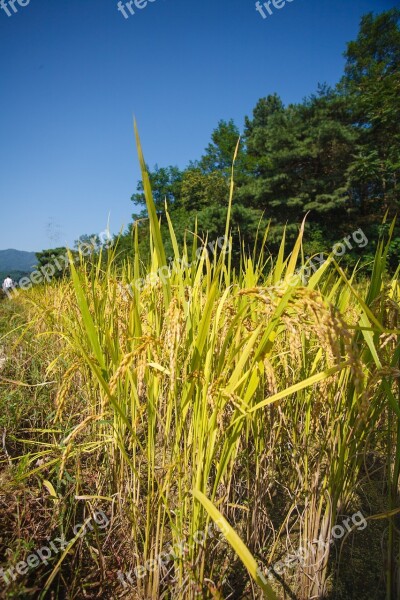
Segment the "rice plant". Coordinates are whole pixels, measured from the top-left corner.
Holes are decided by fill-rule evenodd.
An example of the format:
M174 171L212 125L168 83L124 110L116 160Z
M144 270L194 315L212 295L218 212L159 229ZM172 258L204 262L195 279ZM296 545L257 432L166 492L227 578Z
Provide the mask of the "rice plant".
M371 455L381 457L387 498L383 511L365 517L387 523L385 574L381 582L388 600L398 593L398 526L400 452L399 361L399 295L398 270L391 278L385 270L389 239L380 241L368 283L360 284L357 271L346 273L331 255L305 283L296 271L304 265L302 249L303 227L300 223L298 240L288 255L284 238L277 258L267 252L268 231L250 256L243 254L239 270L232 265L230 250L232 243L229 216L235 193L232 179L224 241L210 252L205 241L189 231L182 247L178 245L167 210L170 240L174 249L173 268L168 266L139 138L136 134L151 232L149 265L141 262L137 227L132 238L132 257L119 269L113 249L93 263L82 258L77 266L71 258L71 278L30 290L17 298L13 326L1 339L20 364L32 365L32 355L40 358L41 371L35 376L15 364L0 372L1 390L46 392L47 405L25 431L12 431L13 452L7 458L14 487L23 484L42 495L49 530L69 534L71 548L42 571L35 589L35 574L25 576L25 597L84 597L82 590L96 590L98 597L167 598L182 600L201 598L323 598L335 592L337 568L330 543L332 530L341 515L360 509L362 489ZM109 531L74 538L73 526L96 508L102 508L112 522ZM273 567L283 555L307 548L310 558L278 574ZM96 568L89 568L87 554ZM145 278L143 287L134 283Z

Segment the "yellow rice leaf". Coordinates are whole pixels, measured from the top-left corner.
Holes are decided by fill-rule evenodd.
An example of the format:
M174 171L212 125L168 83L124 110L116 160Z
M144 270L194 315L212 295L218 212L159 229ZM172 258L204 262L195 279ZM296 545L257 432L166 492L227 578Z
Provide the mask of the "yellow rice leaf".
M148 363L147 364L147 365L167 375L171 375L171 374L170 370L164 367L158 363L152 362Z
M53 486L50 481L44 479L43 484L49 492L52 499L59 500L59 499L56 492L54 487Z
M220 529L225 538L239 557L253 579L265 594L268 600L277 600L277 596L260 571L256 561L244 543L228 522L210 500L199 490L196 489L192 491L195 497L203 506L213 520Z
M347 363L343 363L312 376L280 392L271 396L249 409L248 412L252 413L261 408L295 393L303 389L311 386L328 378L349 365L348 361Z

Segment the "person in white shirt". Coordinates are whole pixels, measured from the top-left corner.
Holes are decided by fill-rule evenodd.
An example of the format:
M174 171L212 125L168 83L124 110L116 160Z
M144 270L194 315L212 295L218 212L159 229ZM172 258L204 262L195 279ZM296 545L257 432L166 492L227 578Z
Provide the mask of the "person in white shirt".
M3 291L6 293L13 289L14 285L13 281L9 275L5 278L5 279L2 286Z

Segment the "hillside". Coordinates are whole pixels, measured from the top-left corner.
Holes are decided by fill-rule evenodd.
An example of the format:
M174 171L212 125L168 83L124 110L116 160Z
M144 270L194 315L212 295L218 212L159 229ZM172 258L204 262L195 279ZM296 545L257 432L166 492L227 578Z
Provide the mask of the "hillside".
M8 273L16 280L22 277L23 275L32 271L34 266L37 262L36 256L34 252L21 251L13 249L9 249L5 250L0 250L0 280L4 278Z

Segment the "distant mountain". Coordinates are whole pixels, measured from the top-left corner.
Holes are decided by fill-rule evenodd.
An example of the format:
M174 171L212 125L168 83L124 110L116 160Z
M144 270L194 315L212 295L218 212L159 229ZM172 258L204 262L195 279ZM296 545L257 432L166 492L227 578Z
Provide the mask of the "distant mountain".
M34 252L29 252L12 249L0 250L0 273L17 272L28 273L32 271L34 266L38 261Z

